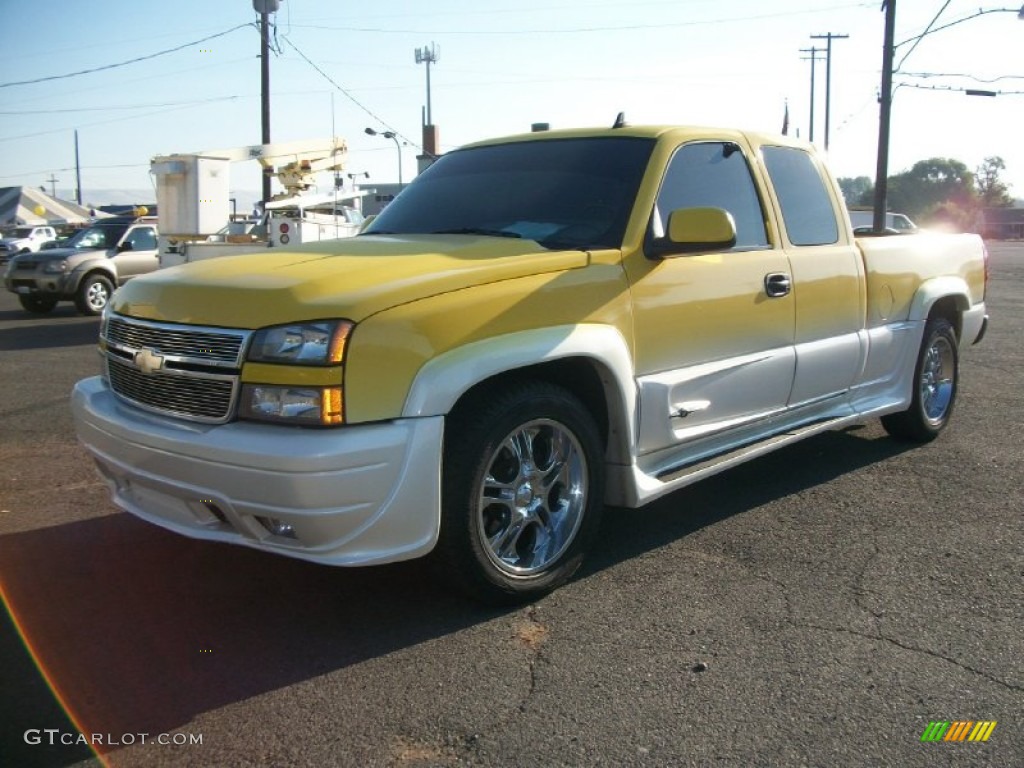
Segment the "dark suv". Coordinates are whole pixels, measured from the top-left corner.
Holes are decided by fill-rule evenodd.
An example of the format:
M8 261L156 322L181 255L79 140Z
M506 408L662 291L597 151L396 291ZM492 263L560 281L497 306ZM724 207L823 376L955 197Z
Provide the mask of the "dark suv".
M23 308L29 312L42 313L51 311L59 301L74 301L81 314L96 315L102 312L115 288L133 277L158 269L157 229L155 220L129 217L115 217L101 220L76 233L58 248L15 256L8 264L4 279L6 290L16 293Z

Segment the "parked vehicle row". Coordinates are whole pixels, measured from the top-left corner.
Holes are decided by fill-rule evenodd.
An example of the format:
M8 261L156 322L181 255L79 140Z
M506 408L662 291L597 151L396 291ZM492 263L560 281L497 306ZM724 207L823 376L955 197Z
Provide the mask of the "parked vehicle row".
M12 229L4 232L0 244L0 265L4 264L14 255L39 251L45 244L55 242L57 238L57 234L54 228L50 226L26 226Z
M103 311L116 287L137 276L153 271L158 268L157 227L155 219L127 217L115 217L101 220L77 232L58 247L18 254L9 260L3 281L7 290L17 294L22 307L29 312L44 313L51 311L61 301L74 301L80 313L95 316Z

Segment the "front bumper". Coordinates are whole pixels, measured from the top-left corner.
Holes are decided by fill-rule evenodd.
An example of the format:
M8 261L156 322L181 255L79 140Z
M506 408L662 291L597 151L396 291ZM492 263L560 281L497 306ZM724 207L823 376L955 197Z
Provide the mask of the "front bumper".
M6 290L19 294L28 295L41 295L57 298L70 293L69 287L74 283L71 273L46 273L39 270L21 270L9 269L4 278Z
M118 506L148 521L189 537L233 543L325 564L356 565L391 562L425 555L436 543L440 519L440 463L444 417L419 418L322 430L243 422L220 425L198 425L149 414L121 403L100 376L79 381L72 393L72 409L78 438L92 455ZM269 521L292 527L293 536L279 535Z
M975 305L963 313L961 323L961 345L969 344L977 344L982 341L988 329L989 317L985 303L981 302Z

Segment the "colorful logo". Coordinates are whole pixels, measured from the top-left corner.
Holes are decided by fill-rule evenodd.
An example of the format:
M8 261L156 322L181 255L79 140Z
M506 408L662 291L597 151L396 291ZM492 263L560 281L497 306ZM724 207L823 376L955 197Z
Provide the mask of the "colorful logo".
M974 742L988 741L997 723L996 721L931 721L919 739L923 742L936 742L940 741L955 742L969 741Z

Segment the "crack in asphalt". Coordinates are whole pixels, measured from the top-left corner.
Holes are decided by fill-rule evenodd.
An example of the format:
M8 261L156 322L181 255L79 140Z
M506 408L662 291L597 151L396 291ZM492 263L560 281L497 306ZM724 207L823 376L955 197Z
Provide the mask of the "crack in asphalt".
M957 660L928 649L911 645L879 633L874 635L844 627L834 627L802 622L790 622L791 626L828 632L846 634L875 641L882 641L911 652L918 653L949 663L1007 689L1019 692L1024 691L1024 687L998 678L986 672L962 663Z
M873 552L868 556L857 574L852 587L855 604L862 611L869 614L874 618L877 630L878 624L884 617L884 611L877 611L864 604L863 597L875 593L864 586L868 571L871 566L881 555L881 551L877 541L872 541Z
M525 636L522 628L518 634L520 640L531 652L528 660L529 686L527 691L517 708L520 713L525 713L528 703L535 693L537 688L537 662L541 660L543 656L541 648L547 631L536 618L537 606L532 604L527 611L527 620L531 628L537 627L536 635L532 631Z
M937 652L906 643L878 632L873 634L839 626L827 626L796 620L793 615L792 606L789 594L790 589L787 584L771 576L763 574L754 574L755 578L771 585L777 589L783 598L785 609L784 623L792 627L845 634L869 640L885 642L904 650L925 655L951 664L1011 691L1022 692L1024 687L1002 679ZM881 554L877 542L873 542L873 552L866 560L855 581L853 592L856 606L862 611L871 614L876 620L881 620L884 616L864 606L859 598L868 591L858 587L872 562Z

